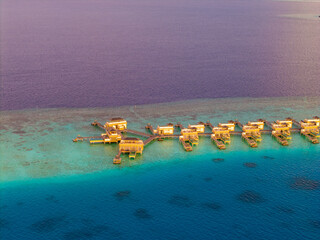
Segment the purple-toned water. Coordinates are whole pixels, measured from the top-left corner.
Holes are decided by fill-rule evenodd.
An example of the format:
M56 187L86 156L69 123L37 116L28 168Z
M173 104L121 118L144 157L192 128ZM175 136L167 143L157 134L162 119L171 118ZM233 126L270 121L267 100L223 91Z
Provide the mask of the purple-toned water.
M288 14L320 14L320 2L276 2L269 0L103 0L86 1L82 0L1 0L1 109L11 109L59 107L88 107L129 105L201 98L236 97L250 96L255 97L320 95L320 18L279 17Z

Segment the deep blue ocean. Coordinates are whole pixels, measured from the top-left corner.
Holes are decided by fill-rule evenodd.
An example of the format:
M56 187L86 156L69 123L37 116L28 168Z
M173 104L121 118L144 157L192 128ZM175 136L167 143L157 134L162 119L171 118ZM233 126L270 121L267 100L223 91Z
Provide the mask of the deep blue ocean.
M319 165L320 148L314 146L309 149L287 149L235 152L222 155L213 152L197 157L187 157L173 160L164 164L142 165L137 168L128 167L114 172L106 171L102 173L75 177L38 180L7 184L1 191L1 239L64 239L68 240L79 239L318 239L320 231L320 206L319 177ZM244 166L248 162L257 164L253 167Z

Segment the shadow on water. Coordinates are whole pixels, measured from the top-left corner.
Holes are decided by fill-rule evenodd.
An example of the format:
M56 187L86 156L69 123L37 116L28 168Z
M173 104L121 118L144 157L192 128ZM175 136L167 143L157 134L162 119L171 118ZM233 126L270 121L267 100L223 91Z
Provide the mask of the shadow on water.
M179 195L175 195L171 197L168 201L169 204L181 207L190 207L194 205L193 203L188 197Z
M30 227L30 229L36 232L43 233L50 232L54 230L60 226L65 222L66 217L64 216L60 216L56 217L51 217L45 218L32 224Z
M140 208L138 209L136 209L134 213L134 216L140 219L150 219L152 218L152 214L151 216L146 209Z
M246 190L237 196L237 200L238 200L245 203L253 203L251 204L261 203L266 201L258 192L249 190Z
M119 201L121 201L130 197L131 193L131 191L127 190L123 191L119 191L113 194L114 197Z
M305 177L296 177L289 184L292 189L301 190L315 190L319 187L320 183L320 182L315 180L309 179Z

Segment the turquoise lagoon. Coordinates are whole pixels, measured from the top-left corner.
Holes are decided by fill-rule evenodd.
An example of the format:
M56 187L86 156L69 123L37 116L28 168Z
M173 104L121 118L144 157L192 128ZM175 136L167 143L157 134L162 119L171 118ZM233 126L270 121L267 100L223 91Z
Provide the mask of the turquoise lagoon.
M320 146L311 144L298 134L294 134L289 146L284 148L268 135L263 135L263 140L257 149L252 149L238 136L232 137L232 142L225 151L220 151L204 136L193 152L186 153L177 140L155 141L145 148L143 155L133 160L124 157L121 165L113 165L112 160L117 151L117 145L91 145L87 143L73 143L71 139L78 135L85 136L99 135L102 131L89 125L94 119L103 122L114 116L121 116L127 119L130 128L142 131L147 123L160 124L181 122L185 125L197 122L210 120L213 124L238 118L241 122L263 118L270 121L291 116L298 120L320 115L320 97L291 97L287 98L259 98L205 99L154 105L127 106L115 108L75 109L47 109L0 112L1 133L0 219L0 239L318 239L320 232Z

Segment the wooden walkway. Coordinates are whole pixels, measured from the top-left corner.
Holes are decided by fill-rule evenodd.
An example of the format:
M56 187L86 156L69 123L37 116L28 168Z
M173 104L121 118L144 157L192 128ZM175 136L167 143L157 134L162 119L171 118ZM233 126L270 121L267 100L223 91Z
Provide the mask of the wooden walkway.
M291 120L293 124L297 126L297 127L301 129L301 124L299 122L292 118L287 118L287 120Z
M180 129L180 130L184 128L182 124L180 122L176 124L175 127Z
M96 121L92 122L94 123L91 123L92 126L96 126L103 130L108 130L104 127L105 126L100 123Z
M89 141L93 139L101 139L104 137L100 136L95 136L83 137L79 136L74 139L73 140L74 142L83 141Z
M151 134L154 135L155 135L153 126L152 126L149 122L145 128L150 131Z
M138 131L129 129L127 129L123 131L129 133L140 136L146 137L150 138L149 137L153 136L153 135Z
M154 140L160 138L157 136L152 136L150 137L143 142L144 143L144 147L145 146Z

